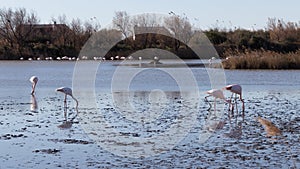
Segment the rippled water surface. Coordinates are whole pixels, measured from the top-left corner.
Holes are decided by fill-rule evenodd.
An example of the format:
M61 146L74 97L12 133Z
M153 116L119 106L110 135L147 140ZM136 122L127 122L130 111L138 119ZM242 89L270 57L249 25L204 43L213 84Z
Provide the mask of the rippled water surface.
M227 168L300 168L300 162L300 126L299 107L300 99L300 70L224 70L210 68L205 69L200 61L187 61L189 68L184 64L171 61L161 61L163 65L149 65L147 61L143 63L135 62L123 64L117 61L107 61L99 64L95 73L87 73L83 71L80 78L72 76L77 62L39 61L0 61L0 145L1 149L0 158L0 168L150 168L189 168L193 167L206 168L222 167ZM236 83L241 84L243 88L243 97L245 101L245 121L239 116L232 117L229 121L227 106L218 100L216 112L207 110L209 106L204 100L206 90L210 90L213 80L215 86ZM54 92L56 88L63 86L72 87L74 78L79 81L79 90L73 92L79 101L79 114L73 123L67 123L63 121L63 93ZM282 136L268 138L262 126L255 119L259 115L271 121L283 132ZM33 75L39 76L39 80L34 97L30 95L31 85L28 79ZM94 77L95 92L85 90L88 85L87 77ZM70 117L75 115L73 100L68 99ZM95 67L95 62L86 61L84 69ZM229 98L231 93L224 91L225 96ZM237 102L240 111L241 102ZM211 105L214 98L209 98Z

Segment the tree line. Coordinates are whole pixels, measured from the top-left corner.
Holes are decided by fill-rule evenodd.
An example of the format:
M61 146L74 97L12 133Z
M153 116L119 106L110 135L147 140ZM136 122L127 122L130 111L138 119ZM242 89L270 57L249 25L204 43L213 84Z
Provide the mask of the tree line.
M108 45L116 39L117 42L110 50L105 57L109 58L117 55L125 57L136 51L147 48L158 48L172 52L183 58L196 58L195 53L186 45L191 42L194 34L200 31L204 33L216 49L221 57L225 57L251 51L270 51L280 53L298 52L300 45L300 31L299 24L294 22L287 22L281 19L269 18L265 29L255 30L250 30L238 28L223 28L215 27L208 30L201 30L194 27L186 16L180 16L171 11L167 17L162 17L158 15L146 14L135 16L131 16L125 11L116 11L113 20L113 25L109 28L102 29L100 24L95 17L85 21L78 19L72 19L70 22L65 15L53 18L50 24L41 24L36 13L32 11L28 12L25 8L13 9L8 9L2 8L0 12L0 59L9 59L30 58L41 57L39 58L51 57L55 58L65 56L77 57L85 43L95 34L101 35L101 37L95 40L95 44L100 40L101 45ZM98 55L96 51L94 55L89 57L94 57Z
M0 10L0 59L7 59L11 60L18 59L21 57L27 58L32 57L40 57L44 58L47 57L66 56L77 56L81 48L87 40L92 34L100 29L100 24L89 21L83 21L79 19L74 19L70 22L68 22L67 17L63 15L56 18L51 18L51 24L40 24L37 14L33 11L29 12L24 8L19 8L14 10L10 8L8 9L4 8Z

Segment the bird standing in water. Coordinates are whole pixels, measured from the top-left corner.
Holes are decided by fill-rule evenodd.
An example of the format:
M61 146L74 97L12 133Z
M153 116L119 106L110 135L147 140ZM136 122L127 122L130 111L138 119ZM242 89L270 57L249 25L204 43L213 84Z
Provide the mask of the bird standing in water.
M29 79L32 84L32 88L31 95L33 95L35 91L35 87L36 87L38 81L38 77L34 76L33 76Z
M214 97L214 110L216 113L216 100L217 98L221 99L230 104L232 103L228 100L227 101L224 95L222 90L218 89L212 89L210 90L206 92L206 93L209 95L205 97L206 102L207 102L209 103L210 107L208 110L208 112L211 108L211 104L208 102L207 98L207 97L212 96Z
M280 129L275 126L272 122L266 119L259 117L257 119L258 123L259 122L263 125L267 134L267 136L280 136L282 133Z
M231 84L233 85L228 85L223 88L224 89L229 91L233 93L232 94L230 98L230 102L232 102L233 95L235 95L234 99L236 107L237 112L238 111L237 106L237 96L238 94L240 98L239 98L242 103L242 116L244 120L244 109L245 111L244 104L244 100L242 98L242 87L240 85L236 84ZM232 112L235 112L233 111L234 107L235 106L232 106Z
M75 110L76 110L76 114L71 120L71 122L75 119L78 114L78 100L74 97L72 93L72 89L68 87L59 87L61 88L57 88L56 91L61 92L65 94L64 103L64 113L65 121L67 121L67 97L68 95L74 99L76 103Z

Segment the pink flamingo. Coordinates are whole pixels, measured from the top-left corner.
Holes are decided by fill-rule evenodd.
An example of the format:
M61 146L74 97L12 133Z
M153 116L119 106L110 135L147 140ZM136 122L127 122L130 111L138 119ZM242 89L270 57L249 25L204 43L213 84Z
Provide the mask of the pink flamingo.
M32 88L31 95L33 95L34 94L36 85L37 85L38 79L36 76L32 76L29 80L32 84Z
M65 94L64 103L64 113L65 121L67 121L67 95L68 95L74 99L76 103L75 110L76 110L76 114L71 120L71 122L75 119L78 114L78 100L74 97L72 93L72 89L67 87L59 87L61 88L57 88L56 91L61 92Z
M236 108L237 110L237 96L238 94L240 98L239 98L242 103L242 116L244 120L244 109L245 111L244 104L244 100L242 98L242 87L240 85L236 84L230 84L232 85L228 85L223 88L224 89L229 91L233 93L232 94L230 98L230 103L234 94L235 95L234 100L235 100ZM234 106L232 106L232 111L233 113Z
M208 112L211 108L211 104L208 102L207 98L207 97L212 96L214 97L214 112L216 112L216 99L218 98L223 100L227 103L231 104L231 101L230 100L226 100L226 98L225 98L222 90L218 89L212 89L210 90L206 92L206 93L209 95L205 97L206 102L207 102L209 103L210 107L208 110Z

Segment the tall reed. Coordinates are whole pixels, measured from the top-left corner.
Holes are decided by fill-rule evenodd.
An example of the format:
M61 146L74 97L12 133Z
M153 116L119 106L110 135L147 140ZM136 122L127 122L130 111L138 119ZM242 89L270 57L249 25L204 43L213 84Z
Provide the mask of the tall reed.
M224 68L227 69L300 69L300 50L296 52L288 53L282 54L284 53L279 53L271 51L262 50L258 50L256 51L248 51L242 52L232 51L228 51L226 54L227 58L222 62Z

